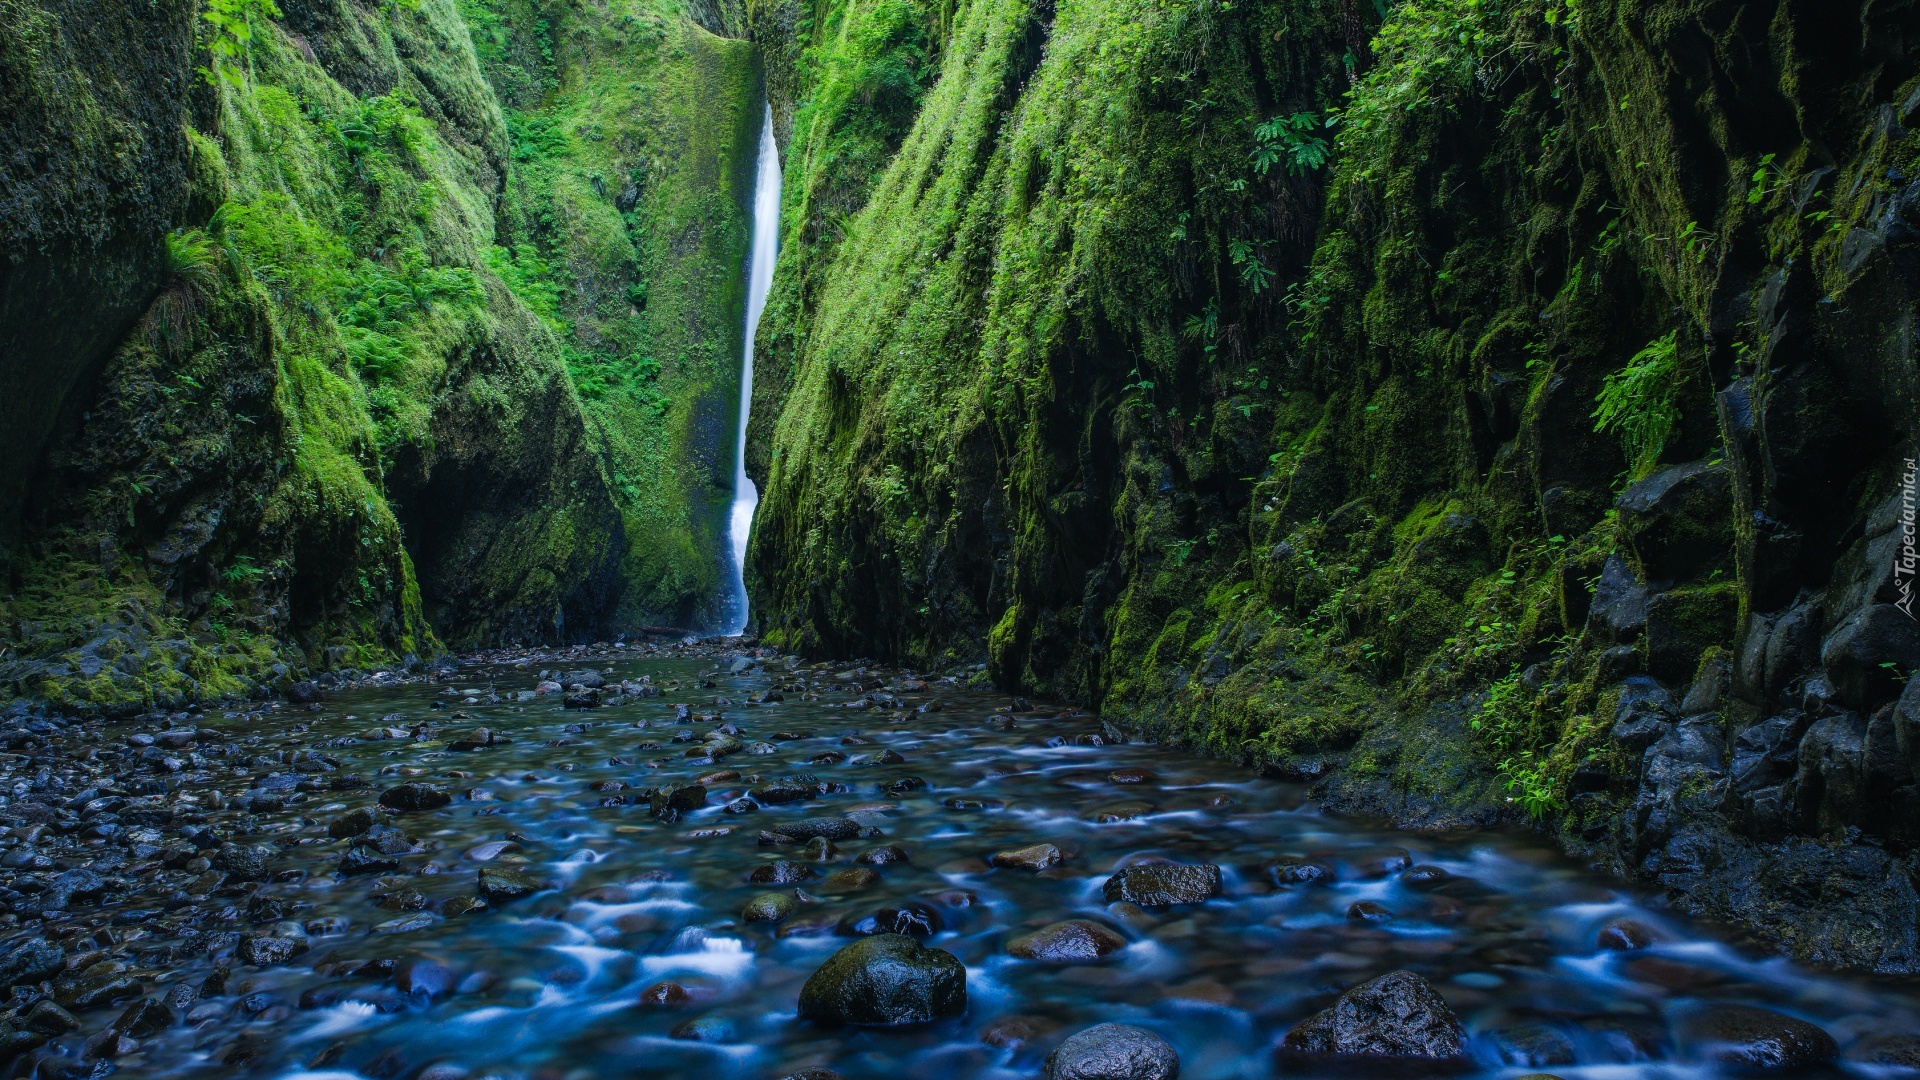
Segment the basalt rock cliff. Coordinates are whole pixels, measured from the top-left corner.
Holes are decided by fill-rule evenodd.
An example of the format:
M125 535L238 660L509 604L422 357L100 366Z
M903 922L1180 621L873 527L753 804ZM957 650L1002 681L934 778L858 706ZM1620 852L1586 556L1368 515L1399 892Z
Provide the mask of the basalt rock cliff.
M764 493L751 567L765 637L798 650L938 662L984 656L996 682L1095 705L1115 731L1174 740L1310 781L1327 804L1419 824L1531 821L1597 861L1668 886L1686 907L1741 922L1806 959L1900 973L1920 970L1915 844L1920 841L1920 626L1909 612L1920 234L1920 10L1913 3L1698 0L1452 0L1359 4L987 0L933 9L895 3L769 3L749 8L788 156L783 256L758 348L751 463Z

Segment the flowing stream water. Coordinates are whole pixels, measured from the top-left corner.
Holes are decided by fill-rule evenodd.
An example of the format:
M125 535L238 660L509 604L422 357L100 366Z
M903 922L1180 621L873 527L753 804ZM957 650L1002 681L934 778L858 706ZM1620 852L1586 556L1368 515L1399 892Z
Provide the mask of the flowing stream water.
M736 635L745 630L750 610L744 579L746 553L753 517L758 501L757 487L746 472L745 453L752 397L754 336L769 293L777 253L780 197L782 179L769 102L763 108L763 119L756 172L750 255L747 269L748 291L744 333L734 477L734 495L729 518L729 534L731 558L723 634Z
M1157 1032L1179 1050L1185 1080L1298 1074L1276 1051L1283 1034L1346 987L1403 967L1429 979L1466 1024L1479 1076L1704 1077L1723 1071L1687 1032L1687 1017L1714 1005L1758 1006L1820 1025L1847 1051L1920 1028L1905 985L1817 973L1736 945L1632 888L1589 872L1530 835L1501 832L1408 834L1316 812L1303 787L1160 746L1109 742L1096 718L878 667L636 650L612 657L509 656L420 680L345 688L317 705L195 718L191 759L150 757L153 782L217 865L137 910L74 909L48 916L47 938L124 957L152 1001L188 987L171 1025L122 1045L115 1066L127 1075L300 1077L306 1080L623 1080L630 1077L768 1078L825 1066L848 1078L1032 1077L1064 1036L1094 1022L1121 1021ZM907 930L966 965L965 1016L899 1029L825 1028L795 1015L801 984L835 951L879 924ZM1104 883L1121 868L1167 860L1222 868L1217 899L1157 908L1107 902ZM347 875L342 822L401 783L435 784L451 801L389 816L394 832L373 831L386 862ZM1067 918L1104 925L1115 950L1093 963L1051 963L1012 955L1016 937ZM91 1075L87 1052L122 1006L115 1005L41 1052L41 1076ZM763 831L823 815L856 821L866 834L831 845L768 845ZM505 869L538 884L533 894L470 911L483 873ZM993 865L993 854L1046 841L1064 858L1039 871ZM700 781L697 799L679 813L655 814L650 790ZM91 841L61 863L138 876ZM142 746L167 732L141 722L107 728L108 740ZM581 683L608 681L567 706L542 676ZM298 955L260 958L249 935L289 940ZM752 921L749 904L777 892L784 919ZM253 870L221 873L239 847L269 855ZM1317 881L1272 867L1317 866ZM785 777L783 796L758 787Z

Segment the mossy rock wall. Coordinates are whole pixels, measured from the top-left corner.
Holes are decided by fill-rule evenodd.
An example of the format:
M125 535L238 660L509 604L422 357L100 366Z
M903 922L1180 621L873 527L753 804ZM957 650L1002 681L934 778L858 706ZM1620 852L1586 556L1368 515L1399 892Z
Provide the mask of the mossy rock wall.
M674 6L583 13L529 8L516 38L487 7L432 0L384 6L293 0L273 22L256 13L251 43L226 71L215 71L197 8L155 8L116 23L50 4L6 8L10 167L39 166L10 189L5 372L46 430L8 420L21 480L0 616L0 688L61 708L133 710L243 693L328 671L408 664L455 645L593 640L643 622L698 620L697 602L718 591L718 488L729 486L740 338L742 211L758 127L759 75L747 44L715 37ZM98 332L91 345L27 309L34 305Z
M732 495L745 310L745 261L764 96L760 68L737 12L724 3L690 8L643 0L603 5L467 1L483 67L505 105L516 159L501 205L499 246L512 252L507 269L558 336L622 517L625 539L618 572L624 587L616 618L620 626L667 625L709 630L718 623L730 548L725 534Z
M1882 724L1920 655L1883 615L1900 596L1891 570L1899 475L1914 434L1919 90L1910 5L1757 5L1718 0L1439 0L1343 21L1316 5L978 2L910 10L892 37L825 34L805 6L756 6L778 114L790 109L785 253L758 350L752 463L764 491L750 572L768 640L805 651L935 662L984 659L997 682L1096 704L1111 724L1315 779L1327 804L1425 823L1535 821L1575 848L1663 881L1693 907L1744 921L1815 960L1915 971L1913 919L1867 926L1857 903L1813 899L1790 883L1853 865L1838 891L1895 911L1917 832L1854 791L1920 807L1904 765L1864 788L1826 777L1842 715ZM833 72L908 70L921 54L934 58L904 137L856 137L880 112L835 112ZM1763 718L1829 717L1820 750L1756 801L1727 778ZM1623 701L1656 717L1651 734L1707 724L1718 763L1681 763L1614 721ZM1830 832L1848 854L1814 859L1811 839L1766 855L1755 838ZM820 178L807 163L858 150L883 166Z

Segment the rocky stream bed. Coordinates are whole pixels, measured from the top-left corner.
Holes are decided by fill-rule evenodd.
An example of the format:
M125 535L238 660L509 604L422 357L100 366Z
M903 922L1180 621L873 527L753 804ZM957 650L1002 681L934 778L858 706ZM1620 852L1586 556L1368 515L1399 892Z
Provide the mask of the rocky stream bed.
M1669 913L1656 898L1587 872L1524 833L1403 834L1318 813L1305 786L1125 738L1093 717L972 689L971 668L935 676L689 644L486 654L426 675L383 674L239 711L159 713L113 721L37 715L16 704L0 723L0 986L8 995L0 1048L16 1077L248 1075L330 1080L611 1080L618 1077L1047 1077L1051 1080L1156 1080L1284 1075L1700 1076L1752 1070L1880 1075L1920 1066L1920 1013L1907 985L1808 972Z

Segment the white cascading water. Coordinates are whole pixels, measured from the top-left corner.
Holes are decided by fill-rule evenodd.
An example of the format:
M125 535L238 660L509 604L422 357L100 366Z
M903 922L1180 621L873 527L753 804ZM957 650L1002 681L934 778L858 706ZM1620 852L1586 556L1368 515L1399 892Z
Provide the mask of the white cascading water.
M765 109L757 163L748 274L748 284L733 502L729 530L732 558L730 588L723 634L736 635L745 632L748 616L748 600L744 580L744 564L753 516L758 502L757 488L745 471L745 447L752 392L752 366L755 332L769 293L777 251L781 175L769 104Z

